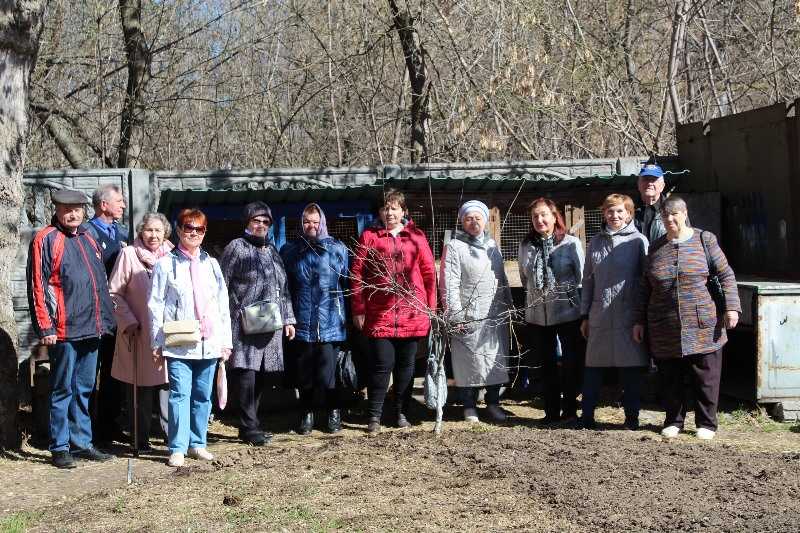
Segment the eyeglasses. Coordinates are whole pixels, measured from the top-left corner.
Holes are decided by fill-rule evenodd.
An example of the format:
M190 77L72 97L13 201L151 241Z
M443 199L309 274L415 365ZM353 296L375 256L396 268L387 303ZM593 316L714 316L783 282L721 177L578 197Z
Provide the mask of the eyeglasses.
M254 218L250 219L251 222L263 225L267 225L267 226L271 224L271 220L270 219L258 218Z
M205 234L206 230L206 226L196 226L189 224L184 224L182 229L184 233L188 234L192 233L196 233L199 235Z

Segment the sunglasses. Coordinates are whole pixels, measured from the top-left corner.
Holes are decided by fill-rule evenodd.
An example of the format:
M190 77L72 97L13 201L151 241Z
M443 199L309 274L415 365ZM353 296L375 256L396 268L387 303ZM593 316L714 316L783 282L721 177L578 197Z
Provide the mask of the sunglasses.
M267 225L267 226L271 224L271 220L270 219L260 218L253 218L249 220L252 221L250 222L257 223L263 225Z
M200 235L205 234L206 230L206 226L196 226L189 224L184 224L182 229L184 233L189 234L194 232Z

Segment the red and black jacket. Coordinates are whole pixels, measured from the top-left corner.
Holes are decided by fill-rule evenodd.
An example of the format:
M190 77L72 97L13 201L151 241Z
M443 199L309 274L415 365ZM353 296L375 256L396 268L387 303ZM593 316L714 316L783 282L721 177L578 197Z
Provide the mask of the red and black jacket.
M34 331L39 338L55 334L58 341L71 341L100 336L112 332L115 326L112 306L100 249L82 225L75 234L65 232L54 218L51 224L36 234L29 249L27 268L27 280L29 307Z

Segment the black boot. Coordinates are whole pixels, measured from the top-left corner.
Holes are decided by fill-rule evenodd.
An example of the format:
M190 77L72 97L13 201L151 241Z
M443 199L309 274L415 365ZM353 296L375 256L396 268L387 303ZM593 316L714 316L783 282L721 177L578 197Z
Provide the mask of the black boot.
M403 413L398 412L397 415L396 422L396 426L399 428L407 428L411 427L411 424L407 419Z
M56 467L62 469L71 469L76 468L77 464L76 466L74 459L68 451L53 451L52 454L52 464Z
M333 409L328 412L327 431L330 433L336 433L341 431L342 421L341 417L341 413L339 409Z
M308 435L312 432L314 425L314 415L313 411L307 411L302 415L298 430L298 434L303 435Z

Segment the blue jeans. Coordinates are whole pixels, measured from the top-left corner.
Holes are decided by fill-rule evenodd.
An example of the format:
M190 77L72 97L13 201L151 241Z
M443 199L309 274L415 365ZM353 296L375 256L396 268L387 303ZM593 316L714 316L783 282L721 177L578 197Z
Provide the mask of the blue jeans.
M181 359L169 357L167 361L169 384L168 417L168 444L170 453L186 453L189 448L206 448L209 415L211 408L211 393L217 359Z
M638 420L641 400L641 386L644 367L617 367L623 388L623 404L626 421ZM599 394L602 382L604 367L590 367L586 366L584 372L582 407L582 420L587 421L594 421L594 412L599 398Z
M460 387L461 398L464 408L475 408L477 404L477 400L481 387ZM487 406L492 405L499 405L500 401L500 391L501 385L497 385L485 386L486 392L484 396L484 400Z
M92 448L92 431L89 413L89 399L95 384L95 380L99 338L91 338L78 341L64 341L48 347L48 352L51 366L50 381L50 412L49 429L50 439L49 450L53 452L74 449Z

